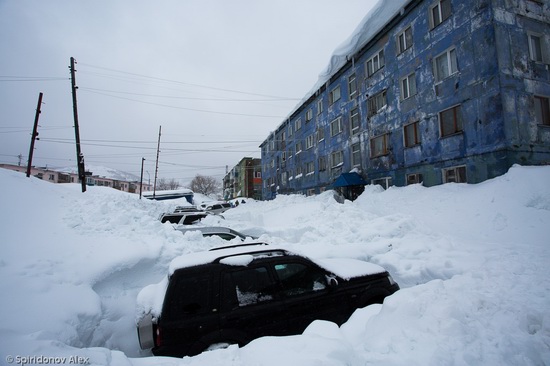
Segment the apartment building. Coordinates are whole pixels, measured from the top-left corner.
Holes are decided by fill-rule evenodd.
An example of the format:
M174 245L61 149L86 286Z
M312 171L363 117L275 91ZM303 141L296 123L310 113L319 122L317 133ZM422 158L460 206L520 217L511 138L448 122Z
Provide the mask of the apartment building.
M550 6L548 0L394 0L380 2L350 39L358 43L349 45L339 64L304 97L303 101L261 144L263 199L272 199L278 194L296 193L316 194L332 187L343 174L356 176L351 181L388 186L420 183L429 186L450 182L477 183L503 174L514 164L537 165L550 163Z

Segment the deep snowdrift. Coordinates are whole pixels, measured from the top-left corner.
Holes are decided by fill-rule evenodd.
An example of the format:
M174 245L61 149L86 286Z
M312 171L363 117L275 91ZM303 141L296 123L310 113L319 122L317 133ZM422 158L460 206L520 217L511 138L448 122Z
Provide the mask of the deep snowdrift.
M418 185L384 191L372 186L356 201L337 204L329 192L316 197L282 196L271 202L249 202L224 213L225 219L209 219L210 223L229 226L319 258L357 258L378 264L388 269L402 288L382 304L360 309L340 328L329 322L315 322L301 336L261 338L242 348L232 347L186 359L157 358L139 349L135 330L136 298L142 287L162 281L172 260L179 255L225 244L220 238L205 238L193 232L184 236L157 220L159 213L173 208L178 202L153 202L107 188L91 187L83 195L79 185L55 185L9 171L0 170L0 189L3 193L0 207L2 250L0 257L0 364L44 363L48 361L71 362L70 356L89 358L89 364L106 365L378 365L545 365L550 363L550 186L550 167L514 167L506 175L478 185L452 184L429 188Z

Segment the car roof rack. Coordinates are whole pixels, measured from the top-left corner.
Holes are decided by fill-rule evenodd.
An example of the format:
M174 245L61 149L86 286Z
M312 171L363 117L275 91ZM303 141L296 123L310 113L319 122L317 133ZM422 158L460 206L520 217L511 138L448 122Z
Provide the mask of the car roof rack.
M254 243L248 243L238 244L227 246L217 247L209 249L209 251L214 251L228 249L244 247L252 246L256 246L265 245L265 246L269 245L269 244L262 242L256 242Z

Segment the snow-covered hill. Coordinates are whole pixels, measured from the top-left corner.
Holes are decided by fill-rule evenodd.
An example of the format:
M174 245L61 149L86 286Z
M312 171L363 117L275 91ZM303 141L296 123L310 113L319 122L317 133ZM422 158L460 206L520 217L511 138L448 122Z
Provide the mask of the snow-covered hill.
M384 191L370 186L357 201L337 204L329 192L315 197L282 196L271 202L249 202L224 213L225 219L209 218L207 223L225 225L318 257L346 257L371 261L387 268L402 288L383 303L358 310L342 328L327 322L314 322L301 336L261 338L240 349L232 347L181 360L155 357L139 349L135 328L136 296L144 286L161 281L172 259L180 255L225 244L222 240L191 234L184 236L158 221L158 215L179 203L139 200L137 196L102 187L93 187L81 194L79 185L54 185L7 170L0 170L0 231L2 246L0 257L0 364L39 363L37 357L54 357L68 365L69 357L80 356L95 365L494 365L549 365L550 356L550 203L550 167L515 167L506 175L478 185L448 184L428 189L418 185Z

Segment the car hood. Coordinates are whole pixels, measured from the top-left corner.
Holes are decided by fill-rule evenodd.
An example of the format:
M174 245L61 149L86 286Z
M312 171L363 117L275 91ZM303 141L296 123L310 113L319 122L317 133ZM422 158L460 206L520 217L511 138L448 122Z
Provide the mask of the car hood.
M315 262L320 266L325 269L346 280L348 280L359 277L364 276L384 273L387 271L382 267L375 264L359 260L346 258L331 258L329 259L316 259Z

